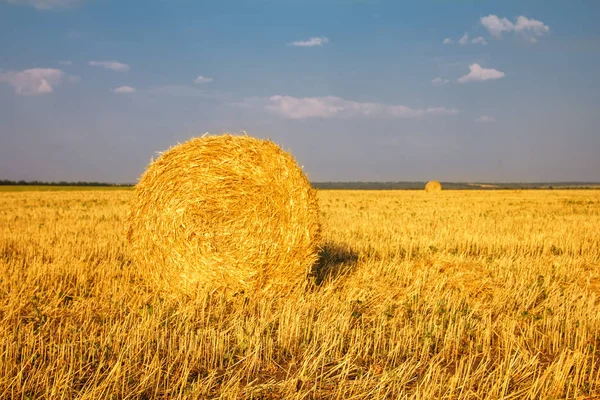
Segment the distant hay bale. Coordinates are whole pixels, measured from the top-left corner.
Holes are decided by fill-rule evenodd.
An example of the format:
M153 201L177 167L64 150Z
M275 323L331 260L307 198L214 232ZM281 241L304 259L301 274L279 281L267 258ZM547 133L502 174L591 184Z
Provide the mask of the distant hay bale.
M171 148L150 164L137 185L128 220L127 235L135 262L147 273L153 283L168 291L190 293L203 288L231 290L236 291L247 289L288 289L302 282L318 258L320 231L316 193L292 156L270 141L250 137L228 135L211 135L195 138Z
M425 186L425 191L428 192L437 192L442 190L442 186L441 186L440 182L434 180L427 182L427 184Z

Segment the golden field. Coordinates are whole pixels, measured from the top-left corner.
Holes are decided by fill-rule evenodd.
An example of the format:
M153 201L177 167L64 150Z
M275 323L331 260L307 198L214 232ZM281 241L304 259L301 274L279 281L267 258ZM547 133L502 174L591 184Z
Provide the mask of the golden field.
M178 398L335 399L517 399L600 398L600 190L497 191L320 191L319 198L325 243L322 259L303 288L283 297L238 293L234 298L204 292L189 298L166 298L145 282L137 266L132 264L123 231L132 191L0 192L0 399L174 399Z

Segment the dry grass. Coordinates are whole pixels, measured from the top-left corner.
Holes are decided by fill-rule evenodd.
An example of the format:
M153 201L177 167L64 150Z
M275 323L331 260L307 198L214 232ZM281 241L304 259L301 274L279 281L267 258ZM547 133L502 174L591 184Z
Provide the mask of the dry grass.
M433 180L432 181L428 181L425 186L425 191L428 192L438 192L442 190L442 186L441 186L440 182Z
M225 290L235 293L244 290L288 291L306 281L306 277L318 259L320 231L316 193L291 155L278 147L275 143L246 136L226 135L207 135L189 140L166 151L148 167L136 188L128 223L128 237L137 267L143 272L148 271L150 285L164 289L164 293L192 295L201 290Z
M200 295L185 302L170 300L142 282L140 271L132 267L122 231L132 192L37 192L0 194L0 398L93 399L169 398L342 399L397 398L401 399L596 398L600 396L600 242L600 191L443 191L433 198L424 192L319 192L319 201L323 216L325 247L322 262L314 272L313 285L289 296L241 294L230 299L220 294Z

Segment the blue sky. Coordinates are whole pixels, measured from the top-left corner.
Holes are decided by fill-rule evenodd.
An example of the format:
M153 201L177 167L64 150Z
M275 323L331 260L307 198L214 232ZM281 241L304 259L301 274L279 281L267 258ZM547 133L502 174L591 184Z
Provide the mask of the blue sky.
M225 0L217 2L182 0L115 1L111 0L0 0L0 179L75 180L135 182L155 153L199 134L245 131L254 136L270 138L293 153L312 181L343 180L412 181L434 179L449 181L600 181L600 73L600 3L593 1L423 1L407 2L376 0Z

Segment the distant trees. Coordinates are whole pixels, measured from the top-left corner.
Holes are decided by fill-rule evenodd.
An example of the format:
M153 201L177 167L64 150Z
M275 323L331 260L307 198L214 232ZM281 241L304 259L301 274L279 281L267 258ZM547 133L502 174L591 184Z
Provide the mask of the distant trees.
M455 182L442 182L443 190L491 190L540 189L600 189L600 183L588 182L555 182L523 183L519 182L509 183L477 183ZM313 182L312 186L318 189L337 190L422 190L426 182Z
M10 185L15 186L124 186L122 187L134 186L131 184L118 184L102 182L91 182L83 181L71 182L61 181L57 182L31 181L20 180L16 181L12 180L0 180L0 186L6 186Z
M444 189L451 190L483 190L524 189L600 189L600 183L590 182L555 182L533 183L496 183L492 184L474 183L452 182L442 182ZM311 183L314 188L332 190L422 190L426 182L365 182L313 182ZM71 182L62 181L56 182L31 181L17 180L0 180L0 186L16 185L21 186L87 186L110 187L131 187L136 184L120 184L101 182L89 182L85 181Z

